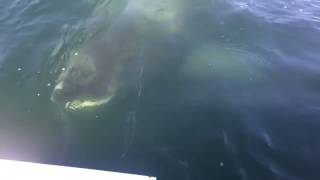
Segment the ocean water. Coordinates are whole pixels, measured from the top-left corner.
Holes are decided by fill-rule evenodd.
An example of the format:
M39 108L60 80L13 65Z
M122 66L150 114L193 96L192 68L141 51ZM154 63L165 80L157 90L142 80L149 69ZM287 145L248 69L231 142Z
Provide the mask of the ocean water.
M66 63L71 53L76 49L83 46L93 38L108 34L109 29L126 5L126 0L71 0L67 1L23 0L0 0L0 158L82 167L150 175L163 179L210 180L214 179L225 180L316 180L320 178L318 168L320 164L320 143L317 139L320 135L320 0L269 0L214 0L186 1L186 7L182 13L181 28L173 35L163 36L141 53L144 58L143 62L138 61L132 66L143 67L143 73L132 73L130 88L119 90L119 96L107 104L99 107L77 112L69 111L50 100L57 78L66 67ZM97 53L104 51L103 47L98 47Z

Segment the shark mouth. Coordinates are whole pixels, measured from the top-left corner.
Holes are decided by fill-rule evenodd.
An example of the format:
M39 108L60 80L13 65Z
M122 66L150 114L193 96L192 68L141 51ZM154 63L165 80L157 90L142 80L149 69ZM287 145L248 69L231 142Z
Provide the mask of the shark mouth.
M113 95L112 95L105 98L99 99L85 100L81 100L77 99L72 101L67 101L69 102L65 103L65 109L69 110L74 111L84 110L90 108L94 108L108 103L113 97Z

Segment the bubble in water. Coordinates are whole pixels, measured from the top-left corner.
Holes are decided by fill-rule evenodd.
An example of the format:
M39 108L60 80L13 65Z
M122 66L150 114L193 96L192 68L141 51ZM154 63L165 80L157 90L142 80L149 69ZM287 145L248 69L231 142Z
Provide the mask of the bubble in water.
M67 69L63 67L62 69L61 67L61 71L65 71Z
M40 97L38 96L42 95L38 92L36 94L36 96Z
M22 69L23 68L19 67L18 66L17 71L21 71Z
M75 52L74 55L77 56L78 54L79 53Z
M51 85L51 83L47 83L47 86L50 87Z

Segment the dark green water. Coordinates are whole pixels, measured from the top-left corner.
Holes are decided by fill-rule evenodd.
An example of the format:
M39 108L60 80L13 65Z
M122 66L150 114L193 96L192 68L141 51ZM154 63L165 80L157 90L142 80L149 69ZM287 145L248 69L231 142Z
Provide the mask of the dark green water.
M183 30L175 36L166 37L151 47L145 48L145 56L149 61L145 64L143 76L134 76L136 88L123 89L118 98L104 106L81 112L70 112L50 101L50 94L70 52L77 47L84 45L91 36L107 30L112 19L103 12L119 12L123 2L112 0L110 4L97 0L46 1L42 0L0 0L0 158L127 172L156 176L160 179L213 180L232 180L237 179L248 180L316 180L320 178L320 174L317 170L320 165L320 143L317 139L320 135L320 1L316 0L271 1L249 0L238 1L234 0L203 0L190 3L184 15Z

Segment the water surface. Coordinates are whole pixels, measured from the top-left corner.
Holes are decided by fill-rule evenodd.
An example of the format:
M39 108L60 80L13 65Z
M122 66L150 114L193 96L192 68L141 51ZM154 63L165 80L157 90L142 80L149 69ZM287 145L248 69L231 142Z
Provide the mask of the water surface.
M145 68L145 74L141 76L137 75L137 89L124 90L119 98L107 105L88 111L75 113L69 112L50 101L50 95L70 53L96 35L107 30L114 17L120 11L124 2L77 0L64 1L22 0L2 0L0 6L0 157L4 158L108 170L121 171L156 176L160 179L230 179L290 180L318 179L320 175L316 168L320 165L319 149L320 107L319 89L320 65L320 0L273 1L253 0L204 0L190 3L184 15L184 29L175 37L166 39L146 50L148 56L151 60Z

